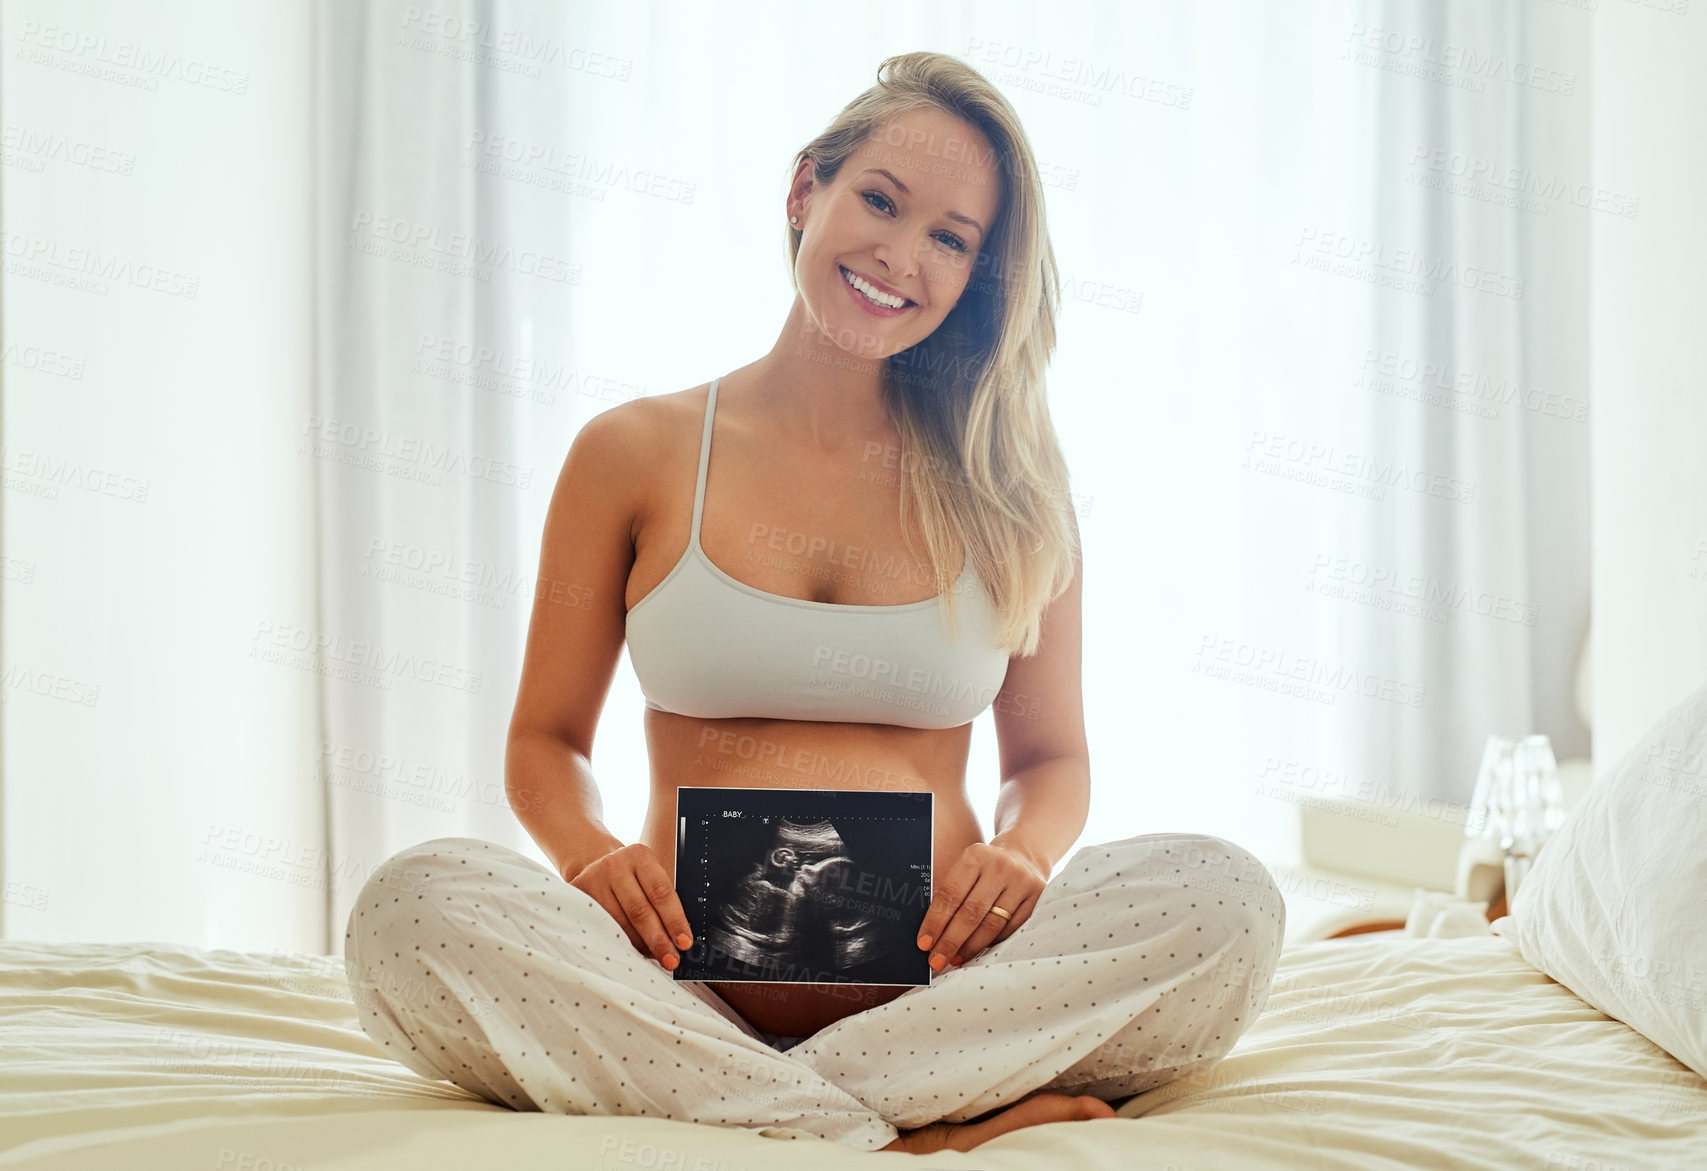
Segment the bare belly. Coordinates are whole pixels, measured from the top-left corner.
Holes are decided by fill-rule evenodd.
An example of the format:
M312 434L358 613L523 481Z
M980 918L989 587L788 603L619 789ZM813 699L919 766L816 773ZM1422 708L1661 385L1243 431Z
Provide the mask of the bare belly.
M859 789L934 793L933 886L970 843L985 840L963 789L971 726L938 730L859 724L757 719L698 719L646 709L645 729L651 766L650 798L641 839L659 857L674 882L676 839L674 818L677 787ZM753 983L706 982L756 1030L805 1037L851 1014L889 1001L906 992L908 986L837 983Z

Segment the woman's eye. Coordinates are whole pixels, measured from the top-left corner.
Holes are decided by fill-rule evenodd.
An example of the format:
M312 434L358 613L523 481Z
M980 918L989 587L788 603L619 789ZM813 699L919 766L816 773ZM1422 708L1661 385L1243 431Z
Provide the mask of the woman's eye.
M943 232L937 238L947 246L957 252L965 252L969 249L964 241L950 232ZM876 207L872 200L881 200L883 205L878 210L887 212L893 205L886 195L881 192L873 190L862 193L869 205Z

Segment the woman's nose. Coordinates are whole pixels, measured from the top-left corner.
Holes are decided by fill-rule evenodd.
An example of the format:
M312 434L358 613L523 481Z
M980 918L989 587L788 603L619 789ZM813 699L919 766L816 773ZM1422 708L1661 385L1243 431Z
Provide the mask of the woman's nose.
M883 270L873 275L892 284L898 285L915 278L919 267L917 244L911 234L897 232L881 241L873 253L882 264Z

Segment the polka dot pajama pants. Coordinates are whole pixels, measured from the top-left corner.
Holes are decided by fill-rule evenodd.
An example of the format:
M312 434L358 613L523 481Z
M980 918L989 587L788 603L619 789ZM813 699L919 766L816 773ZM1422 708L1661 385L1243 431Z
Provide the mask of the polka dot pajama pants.
M1008 938L885 1004L859 1011L802 1040L759 1032L702 982L674 980L659 962L636 951L617 922L590 896L515 850L472 838L439 838L402 851L373 873L351 911L346 936L345 965L363 1029L407 1068L519 1110L598 1115L643 1115L743 1128L793 1127L857 1149L880 1149L899 1133L939 1120L968 1121L1042 1090L1118 1100L1204 1070L1222 1059L1266 1004L1285 928L1285 909L1273 877L1248 851L1217 837L1168 832L1084 846L1053 876L1026 921Z

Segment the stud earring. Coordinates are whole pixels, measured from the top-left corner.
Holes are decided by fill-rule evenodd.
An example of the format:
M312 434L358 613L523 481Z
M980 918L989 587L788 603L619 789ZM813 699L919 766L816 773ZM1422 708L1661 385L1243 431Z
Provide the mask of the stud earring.
M798 217L794 216L790 216L790 224L798 224Z

